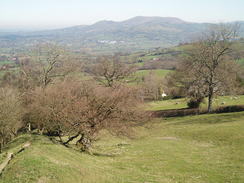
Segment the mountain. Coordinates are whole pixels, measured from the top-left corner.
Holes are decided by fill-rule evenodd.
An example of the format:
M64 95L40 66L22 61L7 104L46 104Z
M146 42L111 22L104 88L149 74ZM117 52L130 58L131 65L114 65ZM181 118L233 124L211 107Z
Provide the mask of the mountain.
M58 43L69 47L75 50L79 50L83 48L89 48L95 51L104 51L108 50L113 51L127 51L149 49L157 47L167 47L174 46L180 43L188 42L198 35L198 34L206 29L211 23L197 23L189 22L173 17L148 17L138 16L125 21L118 22L112 21L101 21L91 25L83 25L70 27L62 29L32 32L6 33L0 33L0 46L7 45L24 46L28 45L29 46L34 44L34 43L46 41L54 41ZM244 26L244 21L240 23Z

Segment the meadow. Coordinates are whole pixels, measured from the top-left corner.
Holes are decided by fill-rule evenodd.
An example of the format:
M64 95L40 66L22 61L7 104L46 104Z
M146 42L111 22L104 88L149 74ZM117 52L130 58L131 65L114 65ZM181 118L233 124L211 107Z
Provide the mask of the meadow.
M114 137L105 132L100 135L100 140L95 143L92 151L93 155L80 152L51 141L48 137L36 135L23 135L18 137L6 147L4 152L1 156L1 160L7 151L15 151L19 146L27 141L31 142L31 146L24 151L17 154L4 171L0 180L3 183L37 183L83 183L121 183L189 183L220 183L227 182L240 183L244 182L244 159L243 155L244 149L244 112L239 113L215 114L163 119L154 119L145 125L134 128L134 134L131 138L121 137L122 138Z
M237 64L238 63L243 66L244 66L244 58L237 60Z
M160 77L164 77L169 73L173 71L161 69L156 69L154 70L138 70L135 74L136 77L141 77L149 75L151 73L155 74L155 75Z
M11 61L6 60L4 61L0 61L0 66L7 64L13 64L13 62Z
M178 109L187 108L187 99L183 98L179 98L181 99L173 99L157 101L154 101L147 103L146 108L148 110L154 111L163 110L174 109ZM240 105L244 105L244 95L239 95L241 96L219 96L214 99L213 103L213 107L215 108L223 106ZM207 107L207 100L206 98L202 104L201 104L200 108L202 109L206 109Z

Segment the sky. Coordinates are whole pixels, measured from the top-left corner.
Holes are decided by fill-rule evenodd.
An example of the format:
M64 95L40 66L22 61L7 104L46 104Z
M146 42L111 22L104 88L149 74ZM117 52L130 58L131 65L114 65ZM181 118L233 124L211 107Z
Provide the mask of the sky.
M40 29L49 29L65 27L77 25L92 24L101 20L105 20L122 21L137 16L150 16L173 17L177 17L186 21L197 22L220 22L244 20L244 0L0 0L0 29L20 29L18 30L27 29L35 30Z

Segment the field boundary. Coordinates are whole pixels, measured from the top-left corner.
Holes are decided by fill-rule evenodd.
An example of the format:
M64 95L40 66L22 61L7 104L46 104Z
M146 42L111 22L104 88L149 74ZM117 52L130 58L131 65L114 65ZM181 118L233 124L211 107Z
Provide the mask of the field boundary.
M155 111L151 111L151 116L154 117L158 118L163 117L180 117L184 116L197 115L206 114L208 113L207 110L202 110L198 108L184 108L182 109L173 109L163 110ZM210 113L225 113L236 112L240 112L244 111L244 105L231 105L233 106L228 106L220 107L216 109L215 109Z

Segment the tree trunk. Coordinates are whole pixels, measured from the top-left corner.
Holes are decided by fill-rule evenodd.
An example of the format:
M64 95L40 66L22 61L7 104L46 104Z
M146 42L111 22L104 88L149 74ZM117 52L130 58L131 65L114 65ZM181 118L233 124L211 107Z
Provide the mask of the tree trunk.
M81 151L84 151L89 152L89 148L91 147L91 140L84 135L86 134L81 134L81 135L80 139L76 142L76 145L81 145Z
M0 149L1 153L2 153L4 145L5 144L4 137L2 137L0 144Z
M209 89L208 102L208 113L212 112L212 108L213 96L213 89L211 86Z
M62 144L66 145L70 142L76 138L81 134L79 133L77 133L77 134L71 137L65 142Z

